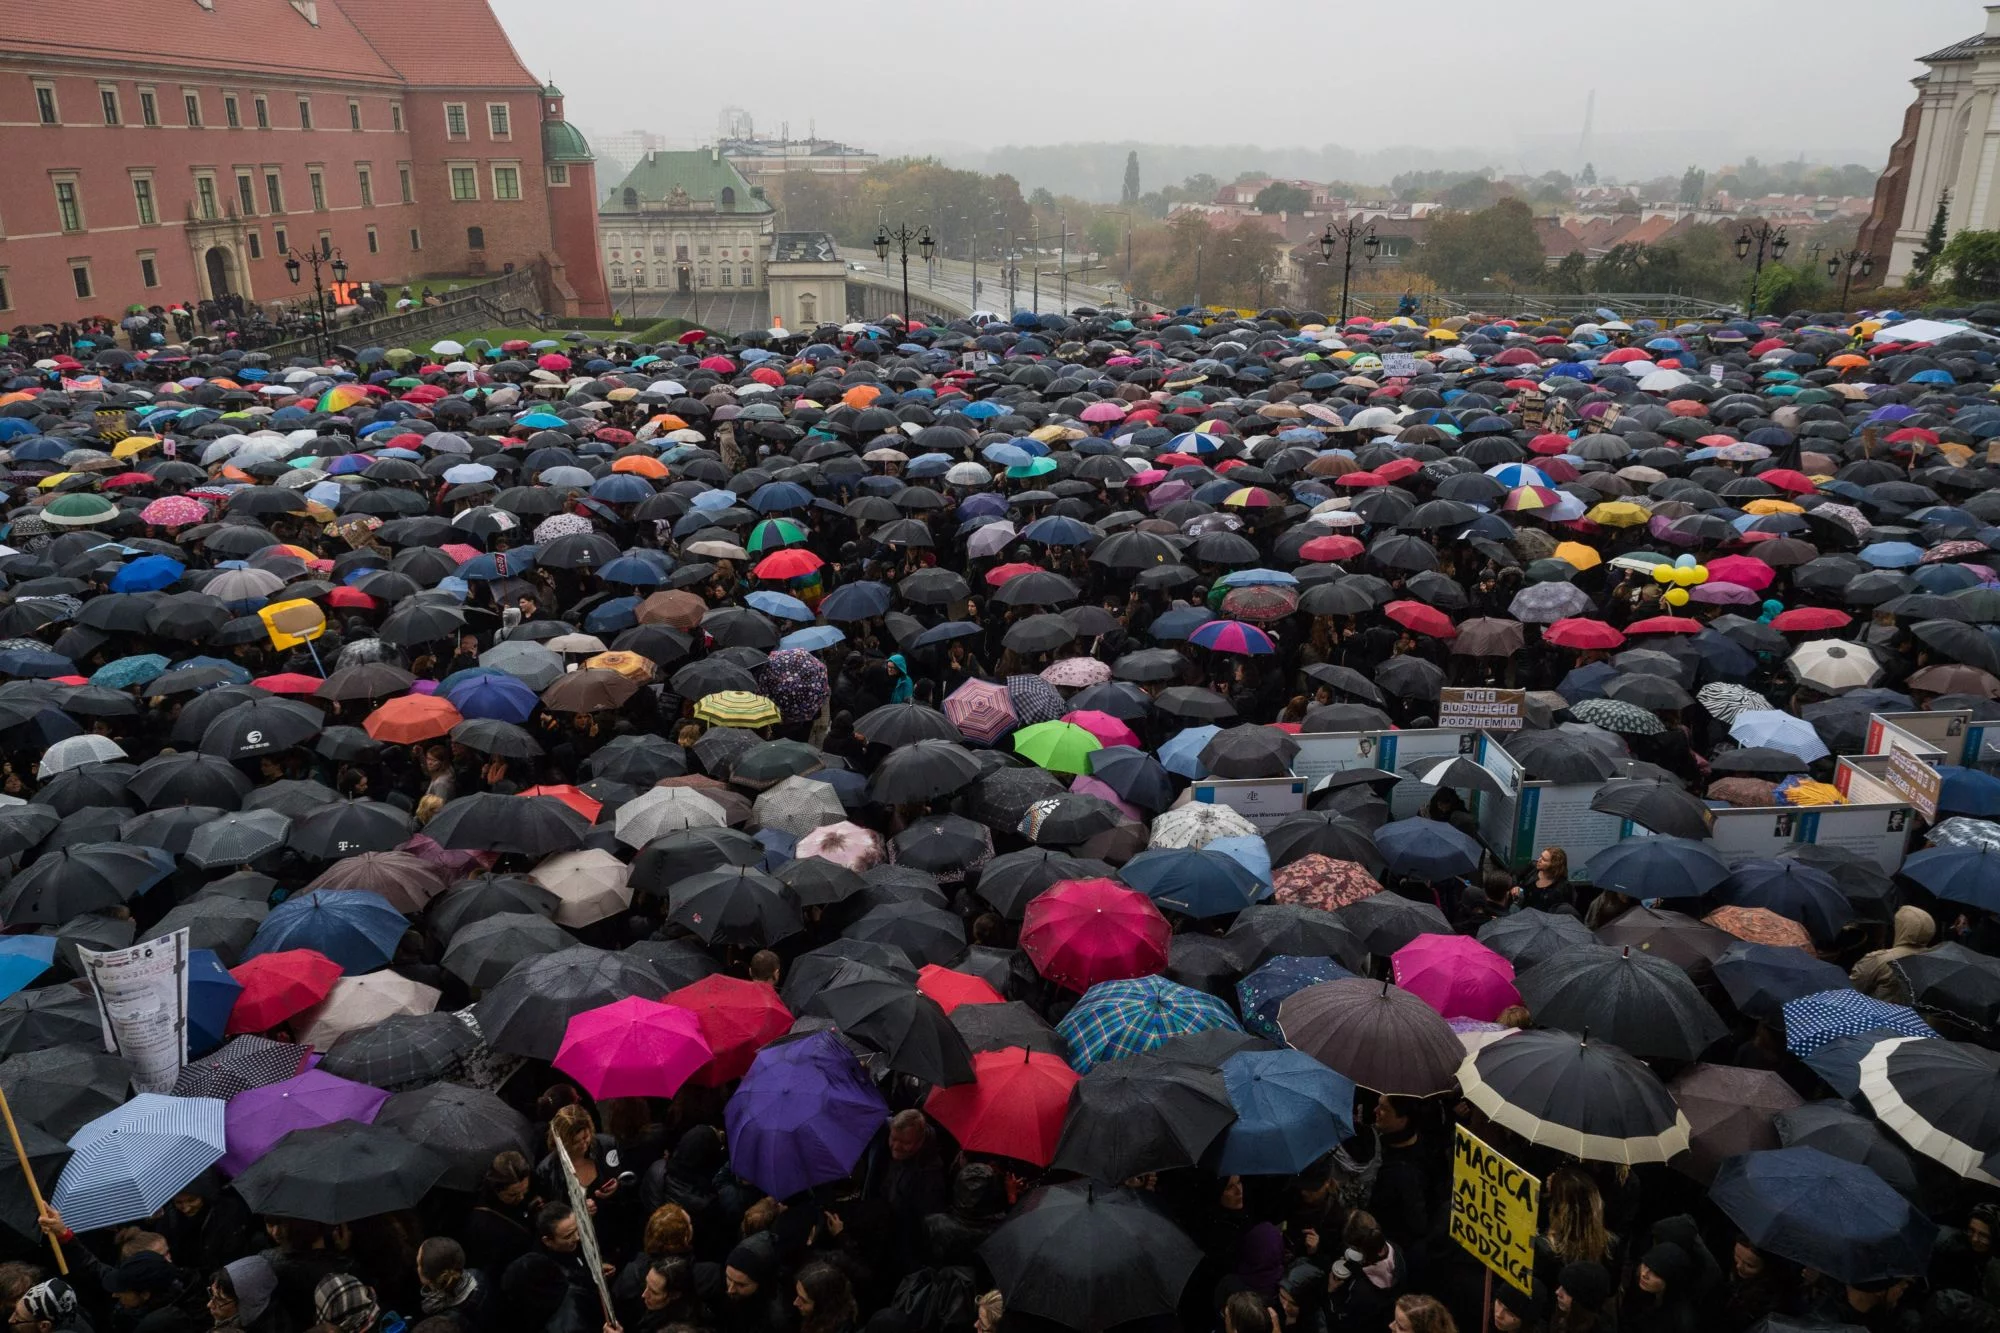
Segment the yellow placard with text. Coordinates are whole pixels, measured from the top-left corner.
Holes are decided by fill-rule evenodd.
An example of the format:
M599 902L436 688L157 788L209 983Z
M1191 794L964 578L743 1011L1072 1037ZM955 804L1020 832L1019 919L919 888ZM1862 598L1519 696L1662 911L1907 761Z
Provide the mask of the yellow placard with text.
M1534 1259L1533 1242L1538 1227L1539 1181L1460 1125L1455 1131L1453 1158L1453 1197L1450 1218L1450 1235L1497 1275L1523 1292L1532 1292Z

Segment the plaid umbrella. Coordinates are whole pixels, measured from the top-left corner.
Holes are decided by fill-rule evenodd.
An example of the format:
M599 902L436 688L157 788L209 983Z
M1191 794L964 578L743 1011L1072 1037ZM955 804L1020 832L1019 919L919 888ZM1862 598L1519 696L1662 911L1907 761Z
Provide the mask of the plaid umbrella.
M804 776L792 776L777 784L757 797L753 810L755 819L760 827L780 830L800 839L820 827L845 821L845 812L835 789L828 783Z
M1256 835L1257 831L1250 821L1229 806L1191 802L1187 805L1167 811L1153 821L1149 847L1200 847L1217 838Z
M1898 1035L1929 1038L1938 1036L1911 1008L1886 1002L1854 990L1836 989L1787 1000L1783 1006L1783 1019L1788 1051L1803 1058L1832 1040L1886 1029Z
M1102 982L1091 987L1056 1028L1069 1045L1071 1065L1083 1074L1096 1064L1156 1049L1172 1037L1218 1028L1241 1032L1241 1027L1225 1005L1212 996L1158 976Z
M826 665L811 653L802 650L781 648L772 652L758 674L766 694L777 704L785 722L794 724L815 718L831 693Z
M1331 959L1294 955L1277 955L1238 981L1236 992L1245 1030L1277 1042L1284 1041L1278 1026L1278 1010L1286 997L1309 986L1354 975Z
M1057 688L1037 675L1012 675L1006 679L1006 690L1011 710L1021 725L1030 725L1039 722L1060 720L1067 707ZM962 724L960 730L971 735Z
M943 701L943 711L966 737L991 744L1017 725L1018 719L1007 688L984 680L968 679ZM1052 717L1059 718L1062 710L1059 703Z
M394 1014L364 1029L350 1030L333 1042L318 1067L330 1074L392 1091L430 1084L450 1077L479 1042L470 1030L449 1013Z
M1579 721L1589 723L1620 734L1647 736L1661 734L1666 730L1664 723L1653 713L1637 705L1611 699L1598 698L1583 700L1571 706L1570 713Z
M225 1101L251 1089L286 1080L299 1075L310 1052L307 1046L271 1040L260 1036L248 1035L235 1037L218 1051L184 1066L171 1092L178 1097L207 1097Z
M1812 937L1803 925L1768 909L1753 907L1725 906L1710 913L1703 918L1706 923L1744 940L1754 943L1795 947L1809 951L1814 948Z
M1316 908L1330 912L1382 891L1382 885L1362 866L1352 861L1340 860L1318 853L1310 853L1276 871L1272 901Z

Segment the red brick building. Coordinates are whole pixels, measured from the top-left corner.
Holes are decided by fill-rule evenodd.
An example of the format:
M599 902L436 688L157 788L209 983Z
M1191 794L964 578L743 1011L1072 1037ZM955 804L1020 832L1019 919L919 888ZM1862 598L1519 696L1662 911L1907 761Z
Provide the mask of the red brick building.
M236 293L261 303L298 297L283 268L284 251L334 247L348 263L351 279L395 283L421 274L498 274L510 266L545 265L544 301L553 313L599 316L610 312L595 242L596 182L588 144L563 118L562 95L528 71L484 0L430 0L417 10L391 0L166 0L136 9L126 0L70 0L58 15L31 0L0 0L0 148L9 186L0 193L0 328Z

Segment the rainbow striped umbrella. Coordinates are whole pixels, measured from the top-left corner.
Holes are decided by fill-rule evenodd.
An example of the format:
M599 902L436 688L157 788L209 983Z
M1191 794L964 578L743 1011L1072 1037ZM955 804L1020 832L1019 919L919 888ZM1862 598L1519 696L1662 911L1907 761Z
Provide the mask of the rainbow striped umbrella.
M1262 631L1253 626L1230 620L1212 620L1196 628L1187 638L1190 643L1216 651L1241 655L1268 655L1276 652L1271 639Z

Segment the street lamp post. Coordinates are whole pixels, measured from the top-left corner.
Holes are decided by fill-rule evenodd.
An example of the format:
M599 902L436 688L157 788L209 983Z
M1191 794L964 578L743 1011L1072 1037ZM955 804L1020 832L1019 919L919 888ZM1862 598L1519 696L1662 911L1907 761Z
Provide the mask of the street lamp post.
M1847 304L1852 281L1857 275L1865 279L1871 276L1874 266L1872 254L1850 250L1845 252L1836 251L1826 260L1826 271L1829 279L1838 276L1842 277L1840 308L1843 313L1847 311Z
M1342 283L1338 322L1344 325L1347 320L1354 244L1359 235L1368 262L1373 263L1381 244L1371 223L1364 228L1363 220L1355 217L1344 227L1338 227L1330 222L1319 241L1323 258L1330 260L1337 243L1343 246Z
M1762 267L1764 267L1767 245L1773 262L1781 261L1790 242L1783 225L1773 228L1768 221L1760 221L1755 227L1745 224L1734 243L1739 262L1749 259L1754 245L1755 257L1746 318L1754 318Z
M292 248L285 252L284 266L289 279L295 287L301 283L303 267L309 265L311 270L315 312L318 322L320 353L323 365L331 362L330 323L325 303L325 291L322 279L322 266L329 267L335 283L346 282L348 267L338 249L314 247L303 252Z
M915 240L919 248L921 258L928 263L935 251L936 244L927 225L919 232L913 231L906 225L900 225L892 231L879 226L875 246L878 259L887 262L892 245L899 247L902 279L904 325L906 330L911 326L909 276L910 243Z

